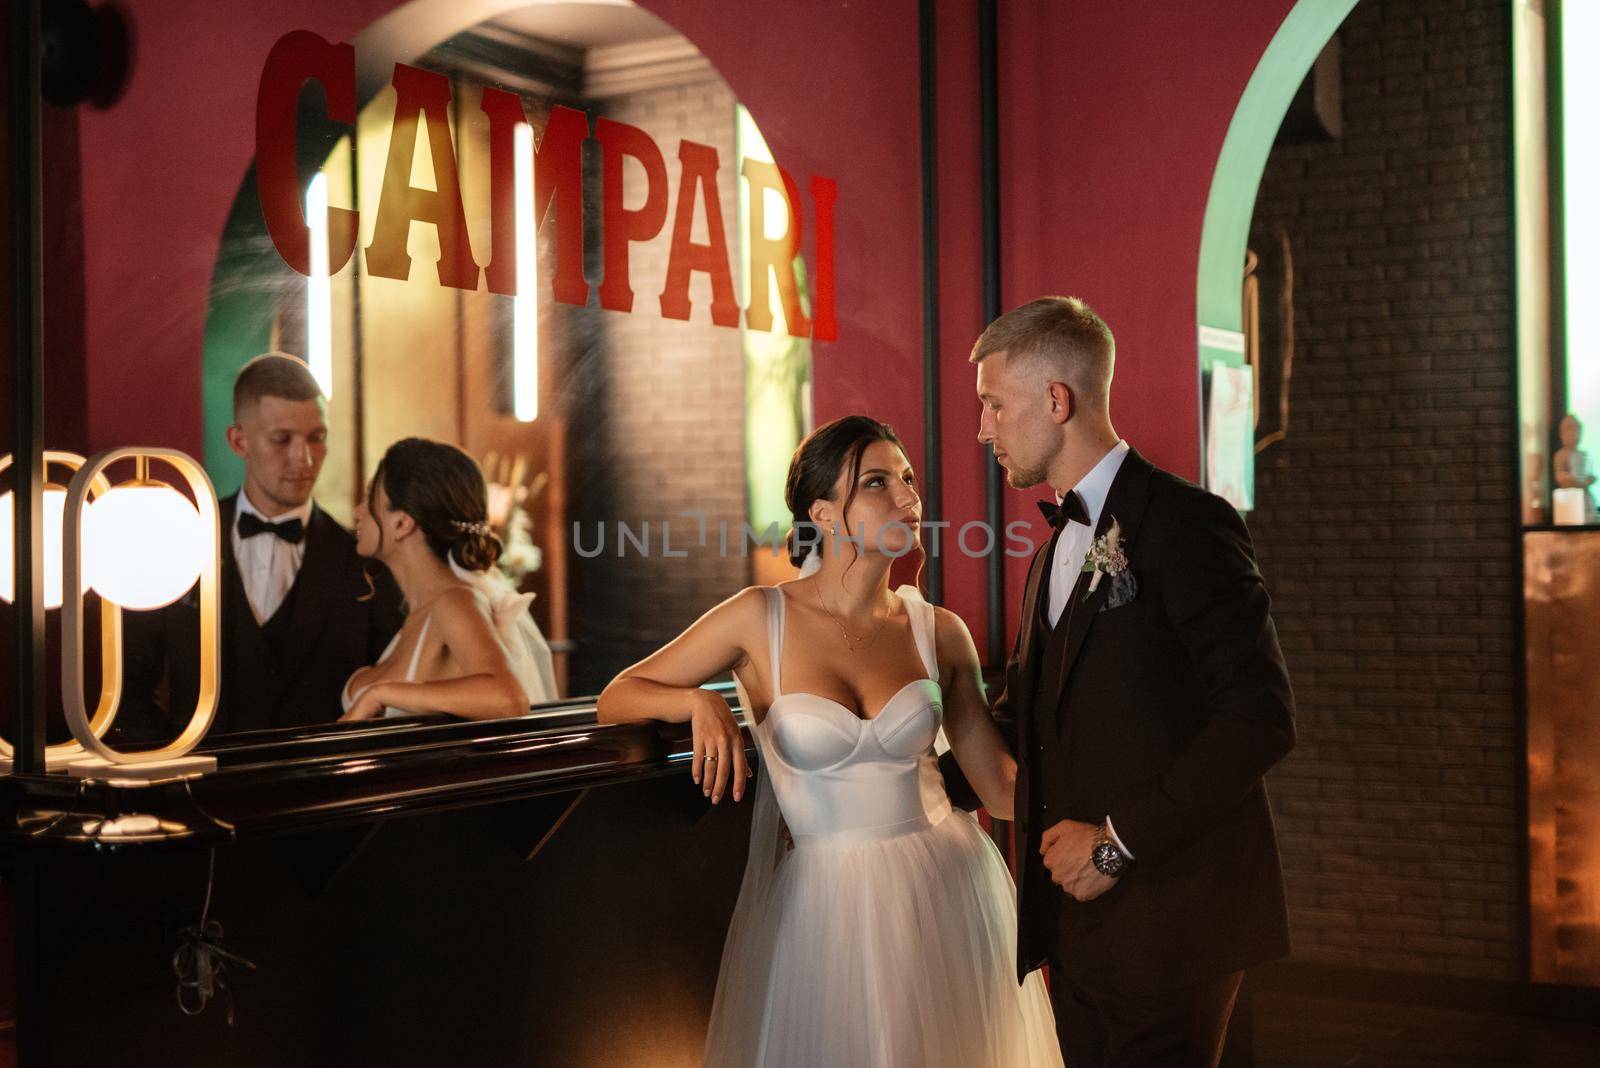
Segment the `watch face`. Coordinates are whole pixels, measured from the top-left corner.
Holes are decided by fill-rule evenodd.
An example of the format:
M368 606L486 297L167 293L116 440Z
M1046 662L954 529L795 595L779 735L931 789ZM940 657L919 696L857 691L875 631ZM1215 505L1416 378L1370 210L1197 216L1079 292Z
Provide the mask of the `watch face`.
M1095 867L1104 874L1111 875L1119 875L1125 866L1125 860L1113 844L1109 842L1102 842L1095 847L1092 857Z

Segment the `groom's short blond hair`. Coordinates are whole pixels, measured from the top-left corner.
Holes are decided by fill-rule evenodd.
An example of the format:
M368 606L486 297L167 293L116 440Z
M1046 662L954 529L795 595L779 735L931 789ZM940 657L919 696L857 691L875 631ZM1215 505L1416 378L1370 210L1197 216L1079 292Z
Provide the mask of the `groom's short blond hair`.
M1115 357L1114 339L1110 328L1088 304L1077 297L1051 296L1037 299L1003 314L992 322L975 343L969 361L976 364L997 353L1005 353L1012 368L1042 371L1053 381L1062 381L1071 386L1083 404L1103 405L1108 402Z
M285 353L273 351L257 356L246 363L236 376L232 394L234 421L238 422L244 410L268 396L294 401L318 400L323 398L322 390L304 361Z

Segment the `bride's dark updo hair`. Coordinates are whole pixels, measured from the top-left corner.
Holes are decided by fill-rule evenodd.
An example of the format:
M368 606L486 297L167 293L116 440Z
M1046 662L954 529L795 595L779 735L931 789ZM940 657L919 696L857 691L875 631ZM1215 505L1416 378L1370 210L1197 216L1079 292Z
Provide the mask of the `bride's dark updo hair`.
M404 511L415 521L431 550L443 561L451 556L465 569L484 572L498 560L502 547L488 526L486 481L478 465L468 454L451 444L420 438L406 438L390 446L375 471L368 492L368 506L371 510L376 486L382 484L392 510Z
M889 425L864 415L849 415L832 421L816 429L800 443L792 459L786 483L785 500L792 513L792 526L788 539L789 559L794 566L801 567L807 547L814 546L821 552L821 532L809 516L811 506L817 499L826 499L834 490L841 472L848 467L850 490L840 510L843 533L849 533L848 509L856 494L856 484L865 450L877 441L888 441L904 451L903 444Z

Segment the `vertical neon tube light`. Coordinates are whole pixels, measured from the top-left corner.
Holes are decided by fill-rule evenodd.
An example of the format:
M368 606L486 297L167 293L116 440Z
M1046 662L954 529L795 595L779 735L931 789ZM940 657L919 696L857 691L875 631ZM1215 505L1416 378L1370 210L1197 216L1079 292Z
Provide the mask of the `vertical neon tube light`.
M331 399L333 390L331 319L331 283L328 252L328 183L326 175L319 172L311 181L306 196L306 214L310 235L310 276L307 280L307 363L324 396Z
M1530 525L1547 521L1550 499L1547 484L1550 472L1552 299L1550 205L1551 118L1547 23L1544 0L1515 0L1513 7L1513 87L1516 334L1520 471L1523 522Z
M1592 456L1600 429L1600 300L1600 202L1595 193L1600 174L1600 131L1595 122L1596 107L1600 107L1600 65L1594 62L1595 49L1600 46L1600 5L1586 2L1561 4L1562 143L1566 330L1565 344L1568 409L1584 423L1584 437Z
M537 231L534 219L534 150L532 129L527 123L518 123L514 132L515 225L517 292L513 299L513 409L516 420L532 423L538 416L538 380Z

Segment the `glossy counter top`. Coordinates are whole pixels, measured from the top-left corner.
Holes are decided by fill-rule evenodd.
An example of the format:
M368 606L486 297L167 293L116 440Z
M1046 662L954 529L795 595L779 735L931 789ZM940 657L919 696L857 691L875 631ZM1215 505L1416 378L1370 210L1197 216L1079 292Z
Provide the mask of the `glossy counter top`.
M689 776L691 733L688 723L596 724L593 700L537 705L527 716L495 721L463 721L441 715L240 734L220 738L197 750L217 757L218 770L197 778L143 785L77 780L64 773L30 777L0 776L0 844L120 848L199 839L221 842L295 834L399 816L469 807L669 775ZM741 712L732 683L709 687L724 695L737 714Z

